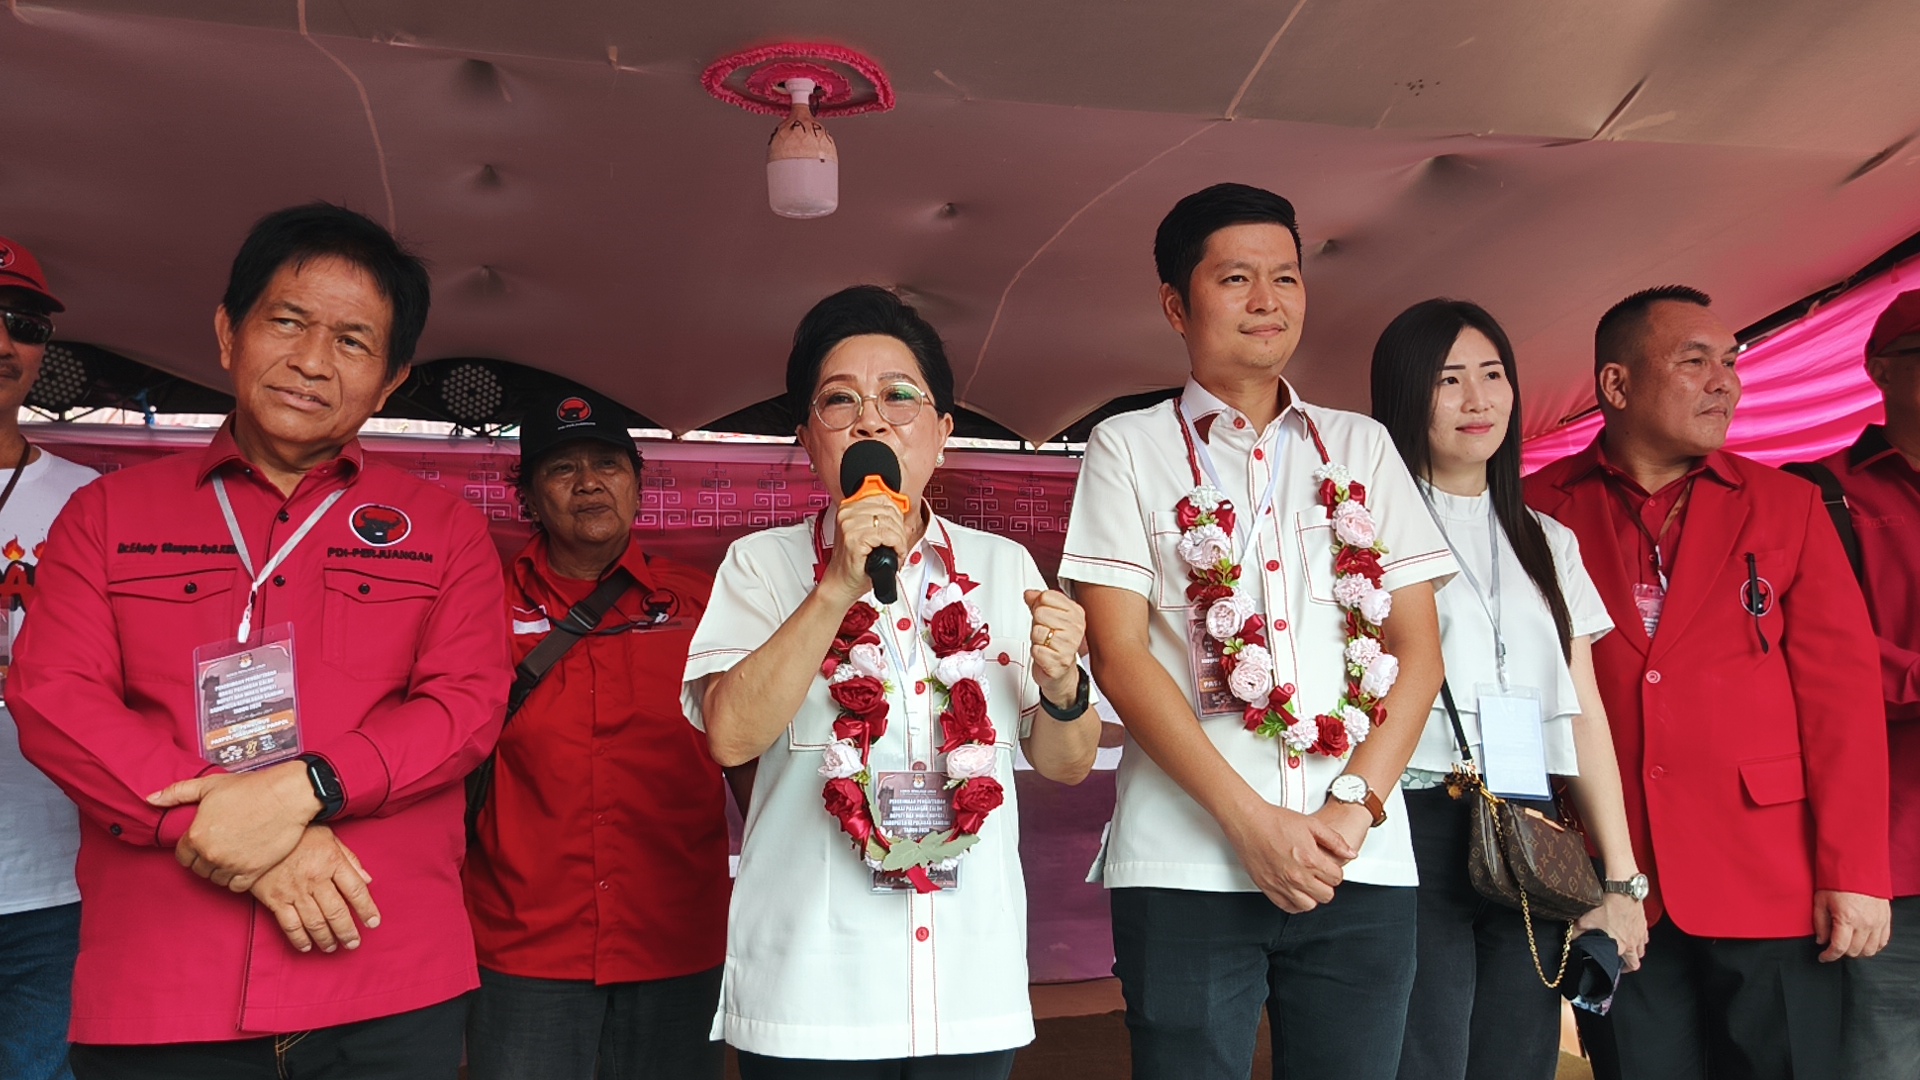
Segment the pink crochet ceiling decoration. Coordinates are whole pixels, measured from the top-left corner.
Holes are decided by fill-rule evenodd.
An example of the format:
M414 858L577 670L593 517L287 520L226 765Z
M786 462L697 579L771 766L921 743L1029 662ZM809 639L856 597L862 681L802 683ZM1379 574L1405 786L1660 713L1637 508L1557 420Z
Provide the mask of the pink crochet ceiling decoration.
M742 51L717 60L703 72L702 83L707 92L718 99L755 113L783 116L790 112L791 98L779 88L786 80L803 77L814 80L816 87L810 105L815 115L823 118L892 110L895 102L893 89L883 70L872 59L842 46L819 43L779 43Z
M1901 292L1920 288L1920 259L1914 259L1825 303L1810 314L1747 349L1739 360L1743 389L1725 448L1775 466L1788 461L1815 459L1851 443L1865 424L1882 422L1882 397L1865 375L1863 349L1872 327L1882 310ZM1602 427L1595 413L1559 429L1529 439L1522 445L1523 467L1528 472L1584 448Z

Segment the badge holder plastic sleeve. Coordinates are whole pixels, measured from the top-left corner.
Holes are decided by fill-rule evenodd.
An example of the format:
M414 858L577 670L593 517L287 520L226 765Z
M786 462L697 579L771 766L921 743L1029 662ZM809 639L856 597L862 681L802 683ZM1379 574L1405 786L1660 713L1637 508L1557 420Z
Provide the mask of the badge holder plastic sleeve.
M1551 799L1544 744L1544 722L1542 696L1537 688L1486 683L1475 686L1482 754L1480 764L1487 787L1501 797L1529 799Z
M951 830L954 826L952 795L946 774L932 771L879 772L874 781L874 810L878 825L890 836L899 836L918 841L933 833ZM871 890L877 894L916 891L912 881L901 872L872 871ZM926 866L927 876L945 893L958 890L960 868L957 864L947 867Z
M198 732L203 760L232 772L248 771L297 757L303 750L298 710L293 626L284 623L265 628L257 645L238 645L230 637L194 649L194 659Z

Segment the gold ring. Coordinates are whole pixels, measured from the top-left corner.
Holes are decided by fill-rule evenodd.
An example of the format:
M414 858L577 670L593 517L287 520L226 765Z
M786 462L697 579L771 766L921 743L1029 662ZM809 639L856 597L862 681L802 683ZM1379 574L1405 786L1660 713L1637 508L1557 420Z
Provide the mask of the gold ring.
M877 528L881 520L881 516L876 513L872 515L871 523L873 527Z
M1049 647L1057 628L1047 627L1045 636L1040 643L1042 647Z

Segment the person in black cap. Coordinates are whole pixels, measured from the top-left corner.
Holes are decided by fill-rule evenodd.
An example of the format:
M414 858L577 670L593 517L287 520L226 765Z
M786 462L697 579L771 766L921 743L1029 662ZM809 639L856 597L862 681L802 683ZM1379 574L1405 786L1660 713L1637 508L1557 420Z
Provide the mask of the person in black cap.
M516 484L537 533L511 561L508 594L517 669L512 711L496 752L491 790L481 797L464 875L482 982L469 1017L468 1054L471 1079L716 1078L722 1074L722 1045L707 1038L719 997L730 886L723 775L681 710L679 689L692 632L707 604L713 578L701 570L645 554L630 538L641 495L642 460L627 430L628 411L596 393L568 385L532 401L523 421Z

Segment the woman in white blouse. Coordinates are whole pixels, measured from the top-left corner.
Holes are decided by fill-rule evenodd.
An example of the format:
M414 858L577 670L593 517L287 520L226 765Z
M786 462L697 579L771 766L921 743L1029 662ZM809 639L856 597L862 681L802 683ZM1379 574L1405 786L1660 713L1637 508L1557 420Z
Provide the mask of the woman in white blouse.
M833 496L830 505L801 523L752 534L731 545L691 647L682 699L723 766L760 759L732 902L719 1031L739 1052L742 1078L1004 1078L1033 1032L1027 986L1025 905L1013 771L1015 739L1039 774L1076 784L1092 767L1100 732L1078 656L1085 623L1079 605L1047 586L1024 546L934 516L922 496L952 430L953 376L938 335L913 309L882 288L857 286L822 300L800 323L789 360L786 385L800 444ZM842 499L838 486L843 455L860 440L878 440L900 459L900 506L882 494ZM868 553L881 547L899 554L898 600L882 605L866 570Z
M1525 507L1520 470L1521 413L1513 350L1503 330L1485 309L1462 301L1432 300L1411 306L1390 324L1376 345L1372 366L1373 415L1387 427L1464 570L1437 593L1447 682L1474 759L1495 790L1545 792L1551 775L1563 782L1581 824L1601 856L1607 898L1576 925L1611 934L1629 972L1645 948L1644 886L1630 846L1614 749L1594 675L1590 643L1613 627L1568 528ZM1443 701L1436 703L1402 783L1419 875L1417 968L1398 1075L1403 1080L1553 1077L1557 1068L1559 996L1537 975L1522 914L1480 897L1467 878L1470 803L1450 798L1443 781L1462 755ZM1543 966L1553 972L1563 935L1542 920L1534 928ZM1538 731L1538 751L1514 752L1504 732L1517 723Z

